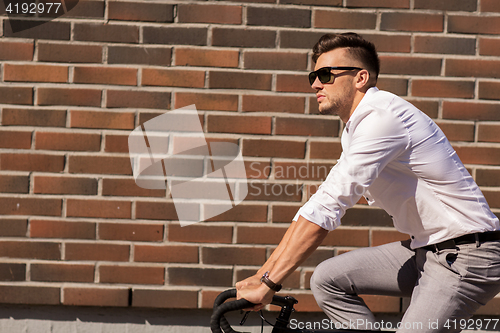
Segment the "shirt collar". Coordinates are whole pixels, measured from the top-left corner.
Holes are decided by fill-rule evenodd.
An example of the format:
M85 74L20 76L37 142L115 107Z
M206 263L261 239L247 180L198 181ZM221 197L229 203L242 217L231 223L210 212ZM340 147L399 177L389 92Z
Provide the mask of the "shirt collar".
M367 91L358 105L354 111L351 115L348 121L345 126L346 131L349 132L349 129L351 125L353 118L355 118L357 112L361 107L362 105L367 103L368 100L370 100L371 96L380 90L376 87L372 87L367 90Z

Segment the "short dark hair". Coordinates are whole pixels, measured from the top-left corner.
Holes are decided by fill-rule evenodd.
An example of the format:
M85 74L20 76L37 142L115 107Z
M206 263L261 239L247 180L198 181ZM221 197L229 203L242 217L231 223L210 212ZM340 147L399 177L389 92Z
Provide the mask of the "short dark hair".
M376 49L374 44L364 39L359 35L355 33L344 33L340 34L324 34L314 46L312 59L316 64L316 62L320 55L338 48L347 48L351 56L361 62L369 72L375 73L375 83L378 77L380 69L380 63Z

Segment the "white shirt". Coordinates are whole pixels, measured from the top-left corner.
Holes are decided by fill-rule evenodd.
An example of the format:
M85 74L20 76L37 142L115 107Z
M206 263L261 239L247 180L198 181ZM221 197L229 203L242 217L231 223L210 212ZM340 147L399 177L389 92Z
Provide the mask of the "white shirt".
M299 210L294 220L301 216L327 230L332 230L340 225L341 218L347 209L354 206L363 194L370 205L375 205L385 210L393 219L394 225L398 231L411 235L412 240L411 247L416 248L453 238L469 233L491 231L500 229L499 220L491 211L482 193L462 163L442 131L431 119L411 104L396 95L370 87L346 124L341 139L343 151L340 158L316 193Z

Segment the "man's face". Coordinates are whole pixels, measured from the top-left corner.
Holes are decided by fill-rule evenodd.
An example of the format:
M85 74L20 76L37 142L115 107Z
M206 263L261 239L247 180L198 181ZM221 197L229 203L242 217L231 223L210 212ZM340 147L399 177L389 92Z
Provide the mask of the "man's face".
M311 86L316 92L317 100L319 104L319 113L327 115L338 115L342 121L347 122L351 114L356 90L355 86L357 70L331 70L335 75L333 82L323 84L317 77ZM345 48L339 48L322 54L317 60L314 70L324 67L345 66L355 66L360 67L359 63L349 58Z

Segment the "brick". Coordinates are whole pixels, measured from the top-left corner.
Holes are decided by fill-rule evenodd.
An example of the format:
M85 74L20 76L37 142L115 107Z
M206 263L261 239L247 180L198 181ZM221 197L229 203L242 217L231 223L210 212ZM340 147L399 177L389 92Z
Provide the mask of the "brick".
M479 53L480 55L484 55L499 56L500 54L500 39L490 38L486 38L480 37L479 40Z
M133 289L132 300L132 307L156 308L194 309L198 307L198 292L190 290L157 290Z
M309 141L310 149L309 147L310 153L310 159L336 159L340 158L341 153L342 149L341 145L339 141Z
M310 50L324 33L323 32L303 31L295 31L288 30L284 31L279 31L279 44L281 48L292 48L305 49ZM273 45L268 47L275 47Z
M500 198L499 191L483 189L482 191L486 200L491 208L500 208Z
M108 45L108 64L136 64L164 66L169 66L171 62L172 52L172 48L168 47L144 47L114 46Z
M155 202L147 202L138 201L136 204L136 219L161 220L179 220L176 212L175 207L173 202L167 202L163 201ZM198 205L194 206L189 208L194 211L194 215L198 213Z
M209 88L214 89L242 89L265 90L271 90L272 78L272 74L253 73L210 71L209 74Z
M202 247L201 251L202 261L203 264L220 265L262 265L266 259L266 248L259 248L237 247L231 246L233 247L220 247L216 248L208 247Z
M0 104L11 104L32 105L33 103L33 88L29 87L18 87L2 86L0 89Z
M243 139L243 156L270 157L299 158L305 158L305 149L306 145L304 140L297 141L281 140L255 139Z
M378 227L393 226L393 222L392 219L384 210L376 208L367 208L355 207L347 210L345 214L342 218L342 225L347 226L373 226ZM363 203L367 204L366 203L363 198Z
M305 5L326 6L342 6L342 1L340 0L280 0L280 4L290 4ZM272 0L268 2L274 2L274 0Z
M69 172L72 173L101 174L131 175L132 175L132 171L129 157L107 156L93 156L73 155L68 158Z
M80 133L70 132L66 133L58 132L43 132L37 131L35 134L35 149L52 150L75 151L99 151L101 143L101 134Z
M409 53L411 50L411 35L387 35L367 34L363 34L363 38L371 42L375 45L378 52L392 52ZM397 2L403 4L405 1L399 1ZM361 1L367 1L363 0Z
M182 263L198 263L199 259L198 252L198 246L182 245L135 245L134 258L135 263L136 262Z
M314 10L314 28L333 29L376 29L377 14L371 13L352 11L342 11L320 10Z
M0 288L0 302L8 304L21 304L58 305L60 300L60 288L58 287L29 286L12 285L2 285Z
M321 263L322 262L333 257L334 255L334 250L332 249L316 249L301 265L301 267L315 267Z
M500 139L498 135L500 129L498 125L490 124L479 124L478 127L478 139L479 141L488 142L500 142Z
M339 246L360 247L364 247L369 246L369 233L370 233L368 228L354 228L338 227L334 232L330 232L323 241L321 245L326 246Z
M448 122L438 121L437 124L445 134L447 138L451 141L467 141L474 142L474 137L475 129L473 123L453 122Z
M61 88L47 88L39 87L37 93L37 105L60 105L83 106L92 106L99 107L101 104L101 90L95 89L87 89L75 88L71 89Z
M475 55L476 51L476 40L473 38L463 38L465 37L457 38L444 37L422 36L416 36L415 39L414 46L415 52L420 53L429 53L450 54L471 55Z
M500 12L500 5L497 1L493 0L482 0L481 3L481 12Z
M211 4L207 5L191 4L178 4L178 22L183 23L207 23L230 24L242 24L242 6L218 5Z
M0 131L0 148L28 149L32 148L31 147L32 135L32 131Z
M109 108L137 108L160 109L170 109L170 93L147 91L114 90L107 90L107 99L106 106Z
M491 300L485 305L479 308L477 312L474 313L477 315L496 315L499 313L500 309L500 298L496 297ZM493 319L492 322L493 322L497 321Z
M3 60L24 61L30 61L33 59L34 47L33 42L22 42L6 41L2 41L0 44L0 60L5 61Z
M485 120L496 121L500 120L500 106L497 104L486 103L470 102L458 102L444 101L442 106L443 112L442 118L447 119L470 120Z
M406 100L412 104L431 118L435 118L434 119L438 118L438 114L439 104L437 101L419 100L410 98L406 98Z
M96 239L96 224L91 222L69 221L47 220L30 219L30 237L35 238L53 238L76 239Z
M130 196L153 197L166 197L166 190L156 190L144 189L136 185L134 179L114 178L103 178L102 195L107 196Z
M65 260L79 260L102 261L129 261L130 246L121 244L92 243L71 243L67 242L65 246Z
M113 20L133 21L152 22L173 22L173 11L174 6L172 5L157 3L120 2L113 2L108 3L108 19Z
M500 17L490 16L476 16L454 15L448 15L448 32L453 33L478 34L500 34Z
M438 1L432 0L415 0L415 9L426 9L446 11L468 11L473 12L477 10L477 0L462 0L451 3L447 1L442 0Z
M408 80L406 79L394 78L379 78L377 81L377 87L381 90L389 91L399 96L404 96L408 95Z
M309 82L304 74L300 75L288 74L278 74L276 81L276 90L282 92L294 92L313 93L314 91Z
M0 281L25 281L26 279L26 265L24 264L10 263L0 263Z
M453 146L460 158L464 164L473 164L496 165L500 165L500 155L498 152L498 148L490 147L466 146Z
M2 108L2 125L6 126L10 125L25 126L48 127L65 127L66 123L66 110L55 110L33 109L16 109Z
M420 75L426 75L439 76L441 72L441 65L442 61L441 59L418 57L389 56L380 56L381 67L380 72L383 74L397 74Z
M186 48L179 47L175 48L175 64L177 66L190 66L213 67L238 67L239 63L239 51L233 50L212 50L201 48Z
M168 267L169 285L181 285L204 286L210 286L227 287L232 286L232 270L230 269L204 268L176 267Z
M156 44L179 45L188 45L192 46L196 45L200 46L203 45L207 45L207 36L208 32L206 27L201 28L195 27L143 27L143 43L148 44Z
M203 88L205 84L205 72L203 71L168 69L169 70L157 69L143 69L142 76L142 80L141 84L145 86L165 86L169 87L173 86L178 87Z
M82 264L40 264L32 263L30 266L30 275L31 281L58 282L94 282L94 265Z
M61 260L61 244L54 242L12 241L0 241L0 257L15 258L38 259L45 260Z
M165 268L161 267L133 266L105 265L101 265L99 268L99 283L111 283L134 284L152 284L163 285L165 281Z
M77 1L67 1L66 6L66 13L63 15L66 17L91 18L97 18L104 19L104 8L105 4L100 0L94 1L88 1L88 0L80 3ZM48 14L50 15L45 14L39 16L48 16L55 17L60 15ZM52 1L50 0L45 0L45 3ZM79 3L78 7L75 5Z
M26 237L28 228L28 220L24 219L0 218L0 237Z
M128 135L124 135L106 134L104 140L105 144L104 151L107 152L116 152L127 153L129 152L128 143Z
M135 112L112 112L71 110L70 113L70 127L75 128L86 128L109 129L135 129Z
M66 177L40 176L34 176L34 193L39 194L69 194L92 195L97 195L97 179L89 178Z
M322 117L308 118L295 118L276 117L275 130L275 134L280 135L288 135L311 136L325 136L329 137L338 136L339 126L339 121L335 119L330 119Z
M413 79L411 89L412 96L431 97L466 98L474 98L475 83L474 81L454 80L439 80Z
M114 200L94 200L72 199L67 199L67 217L84 217L107 218L131 218L131 202Z
M175 92L175 109L180 108L189 105L195 104L198 111L199 110L231 111L238 111L238 95L212 93L208 94L199 93L179 92Z
M214 27L212 31L212 46L243 47L270 48L274 48L276 44L276 31L249 28L245 29L237 28L224 28Z
M381 8L391 8L410 9L410 0L347 0L346 7L358 7L362 8L366 7Z
M39 39L60 40L70 40L71 23L67 22L50 22L38 20L20 20L10 19L8 20L4 20L3 29L3 36L6 37ZM14 32L15 29L18 32Z
M249 6L247 9L247 25L268 26L286 27L307 28L311 28L311 12L310 10L295 8L284 8L262 7L253 7Z
M283 162L276 161L274 164L274 179L288 179L311 180L319 180L324 181L326 178L330 170L334 165L334 163L303 162Z
M28 154L20 153L16 154L12 153L2 153L0 157L1 162L0 166L2 170L32 171L59 172L64 171L65 157L61 155L35 154Z
M440 14L421 13L401 12L388 12L382 13L381 20L380 29L387 31L411 31L434 32L442 32L444 28L444 15Z
M137 69L128 68L108 67L110 68L102 67L80 67L76 66L74 69L74 82L77 83L102 84L119 85L137 85Z
M287 229L283 227L269 226L254 226L250 227L246 226L237 226L236 236L237 234L236 243L241 244L279 244L285 233Z
M448 76L471 77L486 77L497 78L500 74L500 61L488 60L477 60L455 59L446 59L446 69L445 74Z
M129 289L123 288L93 288L87 287L83 288L71 287L63 287L63 305L82 306L97 306L120 307L127 307L129 304Z
M478 96L480 99L484 99L497 100L498 98L497 94L498 90L500 87L500 83L498 82L479 81L479 92Z
M304 97L287 96L265 95L243 95L242 102L242 111L249 112L272 112L295 113L304 113L305 99Z
M206 221L223 221L254 222L267 222L267 205L245 204L240 204L227 211L211 218ZM205 213L211 213L210 208L216 208L216 212L221 210L217 208L217 204L210 204L204 206Z
M177 224L169 224L167 227L168 242L173 242L218 243L226 243L228 244L232 242L233 226L220 226L206 225L194 224L183 227Z
M271 209L272 209L272 222L275 223L291 223L292 220L301 206L302 205L286 205L274 204Z
M99 232L99 239L112 240L146 241L163 241L164 224L133 224L125 223L100 223L98 228Z
M87 41L119 43L139 43L139 30L137 26L129 25L101 24L76 23L74 26L74 40L79 41Z
M233 133L262 134L271 134L271 117L261 116L241 116L219 115L212 114L214 115L208 115L207 122L207 126L208 132Z
M392 228L388 228L384 229L376 229L372 230L372 237L371 246L377 246L394 242L409 240L410 236L407 234L403 234Z
M45 42L38 42L38 61L51 62L80 63L102 63L102 46L98 45L61 44Z
M479 186L500 186L500 169L476 169L476 176L475 180Z

